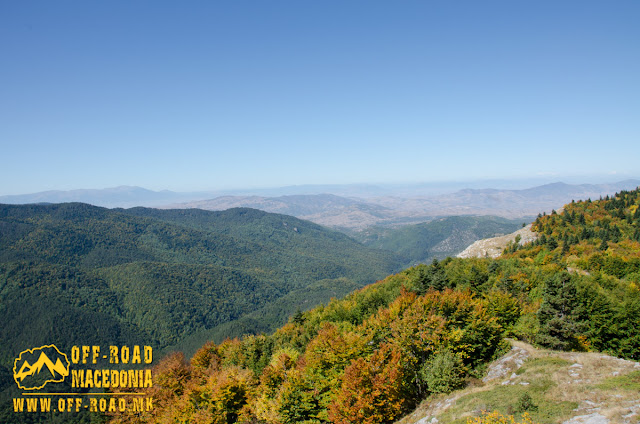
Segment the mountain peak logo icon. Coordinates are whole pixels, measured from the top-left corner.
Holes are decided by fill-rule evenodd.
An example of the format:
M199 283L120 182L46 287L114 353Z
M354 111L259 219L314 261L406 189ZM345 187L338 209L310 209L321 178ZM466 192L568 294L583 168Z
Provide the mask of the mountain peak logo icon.
M69 361L66 355L59 350L55 345L46 345L38 348L28 349L20 353L19 357L15 359L13 369L14 379L20 389L27 390L35 390L43 388L48 382L62 382L69 373Z

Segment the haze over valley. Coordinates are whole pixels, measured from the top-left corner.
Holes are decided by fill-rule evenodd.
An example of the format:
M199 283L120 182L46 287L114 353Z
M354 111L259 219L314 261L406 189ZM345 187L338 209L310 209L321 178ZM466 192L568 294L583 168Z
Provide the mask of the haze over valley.
M149 206L167 209L185 209L224 210L236 207L245 207L293 216L350 233L358 232L372 226L393 227L429 221L438 217L467 215L474 216L490 215L511 219L529 219L542 212L550 212L573 200L595 199L623 190L630 190L640 185L640 179L629 179L624 181L596 184L569 184L558 182L517 189L481 188L459 188L459 183L420 185L343 185L288 187L258 190L252 193L265 192L270 195L246 194L230 194L218 195L214 192L188 192L154 191L132 186L124 186L107 189L53 191L30 194L0 196L0 203L12 204L78 202L113 208L118 207ZM473 187L478 182L466 184ZM509 185L505 180L500 185Z

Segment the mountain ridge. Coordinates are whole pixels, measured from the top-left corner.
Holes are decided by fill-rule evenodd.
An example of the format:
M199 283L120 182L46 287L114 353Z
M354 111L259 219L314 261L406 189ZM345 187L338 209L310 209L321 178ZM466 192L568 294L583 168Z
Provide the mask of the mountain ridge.
M193 192L154 191L134 186L122 186L100 190L92 189L41 192L32 194L0 196L0 203L19 204L36 203L82 202L111 208L139 206L169 208L200 208L212 210L222 210L231 207L253 207L270 212L288 214L326 226L345 231L358 231L375 225L396 226L428 221L437 217L457 215L493 215L509 218L519 218L560 207L571 200L580 200L613 194L617 191L632 189L640 185L639 179L628 179L613 183L591 184L569 184L562 182L513 188L474 188L478 183L443 183L404 185L315 185L295 186L267 189L226 190ZM505 187L515 185L496 181L494 183Z
M243 206L254 207L271 212L279 212L284 211L288 214L349 233L357 232L373 226L395 227L429 221L439 217L461 215L491 215L511 219L524 218L534 216L543 211L550 212L573 200L583 200L613 194L617 191L634 189L640 184L640 180L629 179L615 183L573 185L560 182L522 189L463 189L451 193L428 196L400 197L396 196L360 198L354 197L345 198L329 194L316 194L297 197L293 196L268 197L260 196L225 196L212 199L162 206L168 208L197 208L209 210L222 210L226 208ZM297 203L304 198L307 202L307 208L302 210Z

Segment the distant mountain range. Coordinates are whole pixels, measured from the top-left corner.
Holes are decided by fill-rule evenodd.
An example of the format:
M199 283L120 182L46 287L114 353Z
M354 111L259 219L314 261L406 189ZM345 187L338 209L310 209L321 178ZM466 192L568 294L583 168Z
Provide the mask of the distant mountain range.
M30 194L10 195L0 196L0 203L11 204L54 203L80 202L109 208L122 207L149 206L156 206L172 202L188 201L197 198L205 198L216 194L211 192L205 193L179 193L166 190L160 191L154 191L132 186L121 186L113 188L97 189L81 189L65 191L55 190Z
M549 212L573 200L590 198L594 199L623 190L632 190L640 185L640 180L631 179L613 183L599 184L569 184L558 182L521 189L461 188L460 183L411 185L338 185L282 187L277 189L249 190L230 192L200 192L182 193L165 190L153 191L138 187L124 186L100 190L47 191L35 194L0 196L0 203L13 204L79 202L112 208L140 206L181 209L195 208L209 210L224 210L235 207L249 207L269 212L289 215L348 232L359 231L372 226L385 226L390 227L429 221L437 217L460 215L491 215L512 219L534 216L543 211Z
M251 196L224 196L208 200L168 205L164 208L194 208L208 210L223 210L234 207L249 207L275 213L280 213L294 216L330 227L339 228L352 228L356 229L363 228L391 219L397 215L393 209L373 203L371 199L349 198L328 194L316 194L312 195L296 195L273 197Z
M640 185L640 180L626 180L617 183L572 185L563 183L553 183L526 189L464 189L451 193L432 196L410 197L385 196L368 198L342 197L330 194L280 196L276 197L246 196L224 196L206 200L167 205L166 208L196 208L208 210L222 210L232 207L250 207L272 212L288 214L333 228L350 231L360 231L373 226L397 226L428 221L438 217L460 215L492 215L511 219L532 217L543 211L550 212L571 201L590 198L594 199L623 190L632 190Z

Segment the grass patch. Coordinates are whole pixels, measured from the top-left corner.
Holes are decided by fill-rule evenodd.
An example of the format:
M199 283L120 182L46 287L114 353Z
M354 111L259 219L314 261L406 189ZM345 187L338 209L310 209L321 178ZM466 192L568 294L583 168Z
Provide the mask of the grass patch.
M505 415L518 415L524 411L520 410L525 403L534 406L528 411L534 422L553 423L559 423L565 418L571 415L572 410L578 406L577 402L560 401L547 394L557 385L552 378L552 374L564 367L568 366L571 362L558 358L536 358L527 360L517 372L512 385L497 385L487 390L478 390L460 397L453 406L448 409L438 418L440 422L459 424L466 424L467 417L480 415L482 411L497 411ZM524 385L519 383L529 383Z
M561 368L572 363L561 358L549 357L547 358L540 358L528 359L516 372L517 375L523 375L524 373L535 374L549 374L556 371Z
M601 383L596 387L607 390L611 390L620 389L630 391L640 392L640 371L634 371L629 374L607 378Z
M569 416L572 410L579 405L574 402L556 401L545 396L546 389L554 384L548 378L545 382L540 381L532 382L529 386L515 385L498 386L488 391L484 391L468 394L457 400L455 405L438 417L441 422L457 424L464 424L469 416L478 415L483 411L498 411L503 414L511 415L520 413L517 408L526 394L536 406L537 410L527 410L535 422L543 422L547 423L560 422L562 418Z

